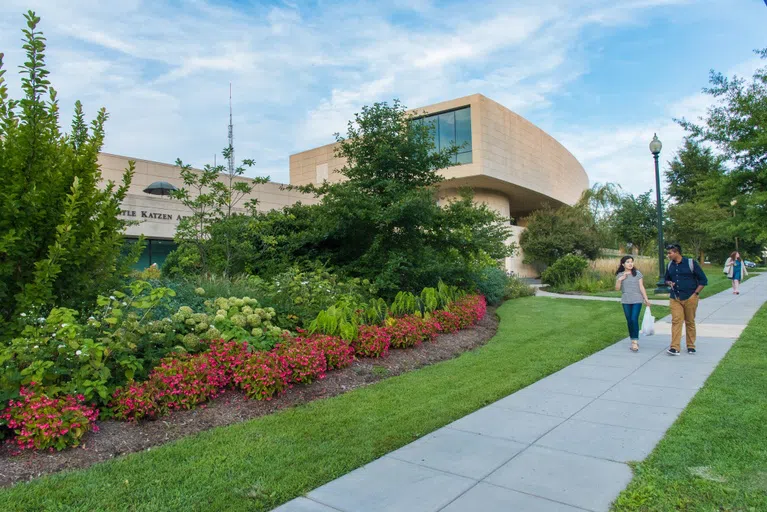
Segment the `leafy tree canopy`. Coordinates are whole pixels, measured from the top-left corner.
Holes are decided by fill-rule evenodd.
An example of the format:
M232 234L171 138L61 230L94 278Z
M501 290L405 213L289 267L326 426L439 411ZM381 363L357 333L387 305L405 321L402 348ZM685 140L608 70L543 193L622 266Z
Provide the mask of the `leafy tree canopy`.
M668 196L680 203L703 200L715 200L722 192L725 176L724 157L715 155L710 147L705 147L691 138L687 137L682 147L677 153L667 169L665 175Z
M767 149L767 65L755 70L750 80L736 76L729 78L718 72L712 71L709 78L710 86L703 91L713 97L715 103L698 123L682 119L680 123L694 139L713 143L727 159L733 169L727 174L725 196L719 200L730 199L737 201L737 229L743 238L763 244L767 243ZM767 48L757 51L762 59L767 59Z
M629 194L622 195L618 204L613 213L611 220L613 227L613 231L621 242L637 248L640 252L657 237L657 208L656 203L651 196L651 191L636 196Z
M524 252L524 262L540 266L548 266L567 254L574 254L590 259L595 259L598 255L600 248L600 240L596 229L594 217L588 209L581 206L563 206L556 209L548 205L543 208L532 213L526 220L526 230L521 234L520 245Z

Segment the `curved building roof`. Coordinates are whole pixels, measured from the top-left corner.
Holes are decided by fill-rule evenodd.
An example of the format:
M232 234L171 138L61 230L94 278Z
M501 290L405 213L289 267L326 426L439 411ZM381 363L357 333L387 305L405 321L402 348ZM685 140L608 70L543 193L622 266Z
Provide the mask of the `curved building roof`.
M545 204L574 204L589 185L588 177L583 167L569 151L551 136L527 120L496 102L480 94L463 97L412 110L417 115L430 115L470 108L471 150L470 163L452 166L441 171L446 180L440 186L444 190L469 186L475 189L488 189L504 194L509 200L509 213L515 217L523 216ZM335 143L290 156L290 184L300 185L320 182L324 179L336 182L343 177L333 172L343 167L344 161L334 155Z

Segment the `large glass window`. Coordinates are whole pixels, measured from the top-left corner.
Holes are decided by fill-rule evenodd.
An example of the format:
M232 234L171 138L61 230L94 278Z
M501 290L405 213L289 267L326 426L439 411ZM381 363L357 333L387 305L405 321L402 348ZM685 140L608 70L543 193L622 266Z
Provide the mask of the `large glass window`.
M459 147L458 153L453 156L453 164L464 164L472 162L471 116L471 111L470 106L456 110L432 115L419 118L416 122L420 124L426 124L432 128L434 140L435 150L439 151L447 149L453 144Z

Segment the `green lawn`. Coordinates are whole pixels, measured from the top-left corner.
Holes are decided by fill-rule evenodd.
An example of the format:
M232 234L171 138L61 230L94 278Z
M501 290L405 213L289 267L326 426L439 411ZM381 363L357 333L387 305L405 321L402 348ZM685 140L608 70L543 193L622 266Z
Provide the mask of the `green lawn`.
M708 284L701 293L701 298L705 298L731 288L731 282L718 266L704 265L704 271L708 280ZM653 276L652 278L648 277L644 279L649 299L668 299L668 295L655 295L652 292L655 287L657 276ZM600 292L588 295L608 297L620 297L622 292L611 290L610 291ZM755 274L751 271L744 281Z
M591 354L626 336L625 320L619 304L531 297L507 302L497 311L502 320L497 334L486 346L451 360L396 377L332 398L318 401L255 420L209 431L142 453L130 455L85 470L43 478L0 491L3 512L21 510L133 510L140 511L183 510L267 510L346 473ZM668 313L668 308L654 309L660 317Z
M649 458L636 466L634 480L615 502L614 511L767 511L767 343L767 305L761 309L706 383Z

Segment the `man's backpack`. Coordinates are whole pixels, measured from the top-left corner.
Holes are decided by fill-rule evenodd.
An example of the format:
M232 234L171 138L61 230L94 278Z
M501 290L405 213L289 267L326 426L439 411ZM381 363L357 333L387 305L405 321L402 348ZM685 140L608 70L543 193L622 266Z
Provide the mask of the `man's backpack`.
M694 263L692 259L691 258L687 258L688 262L688 265L691 272L694 273ZM670 270L670 267L672 262L670 261L667 266L667 270L671 271Z

